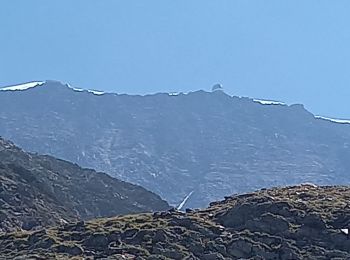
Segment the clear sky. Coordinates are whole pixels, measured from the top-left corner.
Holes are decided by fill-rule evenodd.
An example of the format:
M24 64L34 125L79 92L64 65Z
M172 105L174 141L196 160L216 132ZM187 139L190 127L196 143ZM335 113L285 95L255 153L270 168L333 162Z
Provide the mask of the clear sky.
M149 93L174 91L209 90L214 83L221 83L228 94L278 100L290 103L303 103L312 113L340 118L350 118L350 0L265 0L122 0L8 0L0 2L0 86L35 80L54 79L69 83L76 87L98 89L122 93Z

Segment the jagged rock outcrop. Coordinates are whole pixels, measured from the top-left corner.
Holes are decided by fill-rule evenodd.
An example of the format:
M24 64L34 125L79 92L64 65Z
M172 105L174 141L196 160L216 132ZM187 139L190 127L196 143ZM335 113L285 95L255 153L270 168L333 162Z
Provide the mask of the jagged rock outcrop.
M232 97L221 91L208 92L198 91L186 94L160 94L140 96L109 94L102 94L98 92L76 91L61 83L50 81L24 91L0 91L0 134L27 150L50 155L77 163L80 165L102 171L127 181L138 184L156 193L173 205L177 205L189 194L194 191L183 207L204 207L211 201L217 200L234 193L240 193L278 185L292 185L304 182L312 182L325 185L350 183L350 124L339 124L316 118L301 105L263 105L248 98Z
M23 229L28 230L69 221L90 219L98 217L105 217L131 213L156 211L168 209L169 205L158 196L138 186L115 179L104 173L98 173L93 170L81 168L77 165L48 156L41 156L24 152L13 144L0 138L0 232Z
M21 232L0 235L0 257L11 258L18 256L27 257L35 256L41 259L57 258L64 259L75 256L79 259L105 259L195 259L214 260L223 259L350 259L350 239L341 229L349 228L350 222L350 209L349 205L350 193L350 187L316 187L312 185L303 185L290 187L269 189L247 194L228 197L223 201L212 203L208 209L196 211L190 210L186 213L172 211L149 214L140 214L66 224L53 228L32 232Z

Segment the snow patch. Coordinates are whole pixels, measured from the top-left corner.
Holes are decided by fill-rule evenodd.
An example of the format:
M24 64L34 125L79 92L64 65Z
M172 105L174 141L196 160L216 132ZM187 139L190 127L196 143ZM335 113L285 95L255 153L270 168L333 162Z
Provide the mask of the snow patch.
M284 103L279 101L265 100L257 99L253 99L254 102L259 103L263 105L287 105Z
M350 124L350 120L348 119L339 119L331 118L320 116L315 116L316 119L318 119L330 121L335 123L346 124Z
M82 92L86 90L79 88L75 88L73 87L69 84L67 84L68 88L72 89L73 90L78 92Z
M10 86L8 87L0 88L1 91L21 91L25 90L39 86L43 85L46 82L39 81L37 82L30 82L17 85Z
M96 95L102 95L106 93L102 91L92 90L87 90L88 92L93 94Z
M91 93L95 95L101 95L105 94L105 92L96 90L85 89L72 87L70 84L67 84L68 87L73 90L77 92L81 92L88 91L86 92Z
M330 121L335 123L346 124L350 124L350 120L348 119L339 119L331 118L320 116L315 116L316 119L318 119Z

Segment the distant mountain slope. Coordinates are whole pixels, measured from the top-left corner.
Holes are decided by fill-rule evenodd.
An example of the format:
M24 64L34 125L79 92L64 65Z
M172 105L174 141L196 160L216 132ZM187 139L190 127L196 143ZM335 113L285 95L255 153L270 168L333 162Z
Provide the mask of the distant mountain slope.
M74 164L47 156L42 156L26 153L9 142L0 138L0 231L7 231L20 228L25 229L30 229L42 226L57 224L61 222L110 216L140 212L149 212L157 210L164 210L169 208L166 202L156 195L142 188L113 178L105 174L82 168Z
M289 106L277 103L228 96L221 91L210 92L198 91L187 94L160 94L140 96L109 94L93 91L74 90L58 82L38 82L38 87L28 86L13 87L6 91L0 91L0 134L28 150L51 155L102 171L147 188L157 193L174 205L179 205L191 193L183 207L203 207L211 201L219 199L228 194L245 192L264 187L311 182L322 184L350 184L350 124L340 124L321 119L317 119L301 105L293 105Z
M173 259L180 260L184 259L205 260L254 259L278 259L282 260L299 259L350 259L350 240L347 233L350 223L350 209L348 205L350 197L350 187L315 187L311 185L305 185L278 189L263 190L249 194L230 197L223 201L214 203L206 210L194 211L186 213L176 212L157 212L153 214L139 214L107 219L102 219L61 225L57 227L33 232L19 232L11 234L0 235L0 255L6 259L11 259L17 256L39 259L67 259L74 256L86 259Z

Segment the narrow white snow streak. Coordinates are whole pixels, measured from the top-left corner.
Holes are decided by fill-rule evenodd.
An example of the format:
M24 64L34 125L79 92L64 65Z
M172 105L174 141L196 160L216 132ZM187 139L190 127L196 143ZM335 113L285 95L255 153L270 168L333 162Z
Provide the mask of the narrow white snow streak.
M5 91L21 91L29 89L44 84L44 82L30 82L22 84L6 87L0 89L0 90Z
M2 91L21 91L25 90L39 86L43 85L45 82L40 81L38 82L30 82L22 84L12 86L1 88L0 89ZM85 89L72 87L70 84L67 84L67 86L73 90L78 92L82 92L86 91L95 95L101 95L105 94L105 92L96 90L87 90Z
M93 90L78 88L73 87L69 84L67 84L68 87L77 92L82 92L86 91L95 95L101 95L105 94L105 92L96 90Z
M167 94L170 96L177 96L181 93L177 92L171 92Z
M77 92L81 92L86 91L84 89L76 88L70 88Z
M335 123L346 124L350 124L350 120L348 119L337 119L331 118L320 116L315 116L316 119L320 119L330 121Z
M195 191L191 191L184 199L179 205L177 208L177 210L181 210L188 200L193 193Z
M92 90L87 90L88 92L93 94L96 95L102 95L106 93L102 91Z
M253 99L253 101L264 105L287 105L284 103L279 101L263 100L257 99Z

